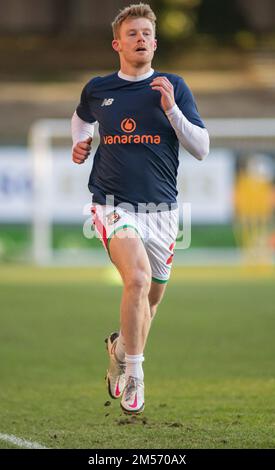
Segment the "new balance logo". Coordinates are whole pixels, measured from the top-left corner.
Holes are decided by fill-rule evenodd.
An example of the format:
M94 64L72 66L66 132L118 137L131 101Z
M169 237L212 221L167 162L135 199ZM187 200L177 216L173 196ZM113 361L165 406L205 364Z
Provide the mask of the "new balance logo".
M105 98L102 103L101 106L108 106L112 105L112 104L114 100L113 98L108 98L110 99Z

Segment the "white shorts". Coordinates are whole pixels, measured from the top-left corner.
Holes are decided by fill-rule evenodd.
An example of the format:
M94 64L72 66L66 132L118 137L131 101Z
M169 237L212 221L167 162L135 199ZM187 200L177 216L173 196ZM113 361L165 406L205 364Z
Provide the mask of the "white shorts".
M93 204L91 209L92 213L92 219L97 235L101 240L105 248L109 255L109 243L112 237L120 231L129 228L133 228L143 241L150 262L152 273L152 280L159 283L164 283L168 281L170 274L178 229L178 208L168 211L144 213L136 212L130 212L120 207L107 206Z

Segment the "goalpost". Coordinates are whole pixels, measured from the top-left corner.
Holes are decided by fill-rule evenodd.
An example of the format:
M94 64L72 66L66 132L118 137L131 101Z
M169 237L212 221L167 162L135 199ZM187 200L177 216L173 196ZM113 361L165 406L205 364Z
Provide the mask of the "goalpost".
M33 258L35 262L40 265L49 265L53 260L52 237L52 209L53 203L52 196L53 192L52 183L53 159L52 150L52 140L56 137L67 138L70 130L69 121L60 119L46 119L44 120L39 120L31 126L29 137L29 145L31 150L33 162L33 222L32 226L33 232Z
M29 133L29 146L31 151L33 163L33 213L32 224L33 242L32 249L34 262L39 265L50 265L54 263L63 264L66 257L66 249L63 257L57 257L53 245L53 230L55 205L54 194L54 169L56 164L58 152L55 148L55 140L66 141L68 158L70 161L70 121L66 119L43 119L33 123ZM206 123L210 136L212 153L218 149L228 150L236 153L238 161L238 154L257 155L267 155L275 161L275 119L207 119ZM220 249L220 255L216 249L216 260L223 263L239 261L239 255L234 249L234 253ZM185 260L192 262L191 258L196 261L195 250L191 250L193 256L187 254L188 250L183 250L187 252L177 257L179 262ZM197 258L203 261L205 254L205 260L209 259L209 250L197 250ZM98 132L95 132L92 149L92 158L99 142ZM102 255L93 254L96 264L104 263ZM84 185L87 185L87 168L84 168L85 174ZM75 260L81 263L81 257L76 256ZM185 152L181 149L180 160ZM211 151L207 161L211 162ZM251 220L257 215L249 215ZM210 253L215 254L213 248ZM242 219L245 220L245 212ZM91 256L95 250L91 250ZM79 216L81 217L81 210Z

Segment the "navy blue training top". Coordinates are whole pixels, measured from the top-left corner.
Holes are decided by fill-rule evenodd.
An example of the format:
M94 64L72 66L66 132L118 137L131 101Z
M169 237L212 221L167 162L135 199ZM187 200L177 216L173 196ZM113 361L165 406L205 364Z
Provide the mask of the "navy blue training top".
M117 73L91 79L85 86L81 95L81 100L76 110L78 116L83 120L90 123L98 121L99 125L100 142L95 155L88 186L93 195L93 202L106 205L106 195L114 195L114 204L129 203L136 207L141 203L146 204L175 203L177 195L176 181L177 177L179 144L176 134L160 104L161 92L151 89L150 84L153 79L158 76L166 76L174 86L175 101L179 108L190 122L200 127L205 127L198 112L192 93L182 78L174 74L154 72L150 77L139 81L129 81L119 77Z

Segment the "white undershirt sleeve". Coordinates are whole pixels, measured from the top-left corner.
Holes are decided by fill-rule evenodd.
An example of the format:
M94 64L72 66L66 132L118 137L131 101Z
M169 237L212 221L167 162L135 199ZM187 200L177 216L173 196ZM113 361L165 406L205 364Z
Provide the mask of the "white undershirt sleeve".
M197 126L191 123L183 114L176 104L170 109L171 110L166 111L166 115L175 131L179 141L186 150L196 158L199 160L203 160L207 156L209 152L209 135L207 129Z
M72 117L71 124L71 130L72 134L73 146L74 146L79 142L84 141L90 137L92 138L94 134L94 123L89 123L84 121L77 115L76 111L75 111Z
M166 114L171 124L174 129L179 141L186 150L199 160L201 160L207 156L209 152L209 136L207 130L193 124L187 120L176 104L171 109L166 112ZM73 146L75 146L77 142L84 141L88 138L94 136L94 124L83 121L74 111L71 122L72 137L73 141Z

